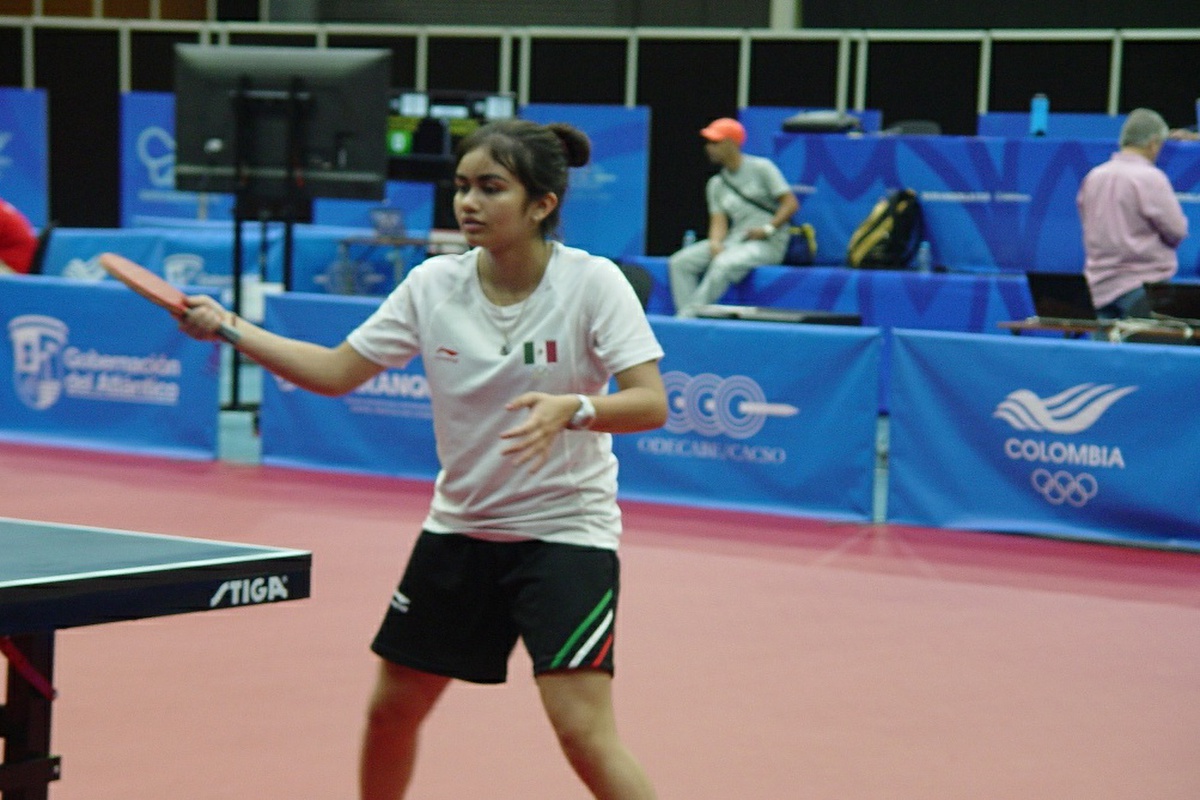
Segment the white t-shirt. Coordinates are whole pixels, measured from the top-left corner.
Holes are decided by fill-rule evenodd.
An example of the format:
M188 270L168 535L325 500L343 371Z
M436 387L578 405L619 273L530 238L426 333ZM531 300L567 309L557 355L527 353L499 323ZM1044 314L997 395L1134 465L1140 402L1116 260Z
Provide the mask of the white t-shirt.
M478 251L433 257L417 267L346 340L358 353L381 366L399 368L420 354L429 385L440 470L425 528L433 532L473 534L490 538L510 536L616 549L621 526L616 499L617 464L608 433L563 430L558 436L547 463L536 471L499 454L506 444L498 435L523 420L528 411L506 411L505 403L525 392L603 394L613 374L664 355L630 284L614 262L556 243L541 283L526 300L501 308L485 298L477 274Z
M741 163L736 173L724 168L717 174L710 177L706 184L706 199L709 214L723 213L728 217L731 237L739 238L748 230L771 222L782 195L791 192L791 188L777 166L767 158L747 154L743 154ZM776 231L775 237L784 238L786 234L782 227ZM733 184L745 197L741 197L729 185ZM756 202L751 203L746 198Z

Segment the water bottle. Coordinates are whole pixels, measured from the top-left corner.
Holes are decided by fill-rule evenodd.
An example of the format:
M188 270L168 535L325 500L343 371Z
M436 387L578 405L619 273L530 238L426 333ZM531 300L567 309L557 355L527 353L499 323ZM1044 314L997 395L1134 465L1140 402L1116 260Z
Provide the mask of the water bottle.
M682 240L682 247L684 248L694 245L697 240L697 235L695 229L689 229L684 232Z
M1048 97L1042 93L1036 93L1031 100L1030 113L1030 135L1035 136L1046 136L1048 125L1049 103Z
M930 245L928 241L922 241L919 246L916 253L915 260L917 271L921 273L928 273L932 272L932 255Z

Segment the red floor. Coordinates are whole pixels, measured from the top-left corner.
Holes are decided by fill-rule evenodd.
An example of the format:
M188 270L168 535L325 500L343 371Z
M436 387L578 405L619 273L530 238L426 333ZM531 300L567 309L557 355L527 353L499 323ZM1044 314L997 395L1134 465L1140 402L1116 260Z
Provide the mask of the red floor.
M616 689L624 737L649 768L665 800L740 800L1196 800L1200 790L1200 556L988 534L832 523L628 504ZM52 800L333 800L353 798L360 713L375 667L366 645L385 606L427 503L427 484L226 464L196 464L4 445L0 450L0 515L306 548L314 551L314 596L306 601L64 631L58 638L54 740L64 766ZM506 687L453 686L429 723L412 798L421 800L584 798L542 720L524 653L517 651Z

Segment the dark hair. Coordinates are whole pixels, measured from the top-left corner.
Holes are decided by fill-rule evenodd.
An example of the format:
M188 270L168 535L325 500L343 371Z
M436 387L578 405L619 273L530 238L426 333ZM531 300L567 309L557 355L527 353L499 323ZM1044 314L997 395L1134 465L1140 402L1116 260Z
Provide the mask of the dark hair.
M512 173L525 188L532 200L553 192L559 197L559 204L541 223L542 234L547 237L557 229L562 201L568 186L568 168L584 166L590 161L591 144L586 134L573 126L565 123L538 124L527 120L508 119L491 122L481 127L459 142L456 154L456 165L467 153L483 148L499 164Z

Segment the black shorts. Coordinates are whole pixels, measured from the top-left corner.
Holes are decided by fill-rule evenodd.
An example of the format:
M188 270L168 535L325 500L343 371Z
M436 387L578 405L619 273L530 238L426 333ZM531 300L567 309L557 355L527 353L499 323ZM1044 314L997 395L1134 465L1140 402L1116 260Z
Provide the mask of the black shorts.
M613 550L531 540L500 542L477 539L462 535L422 532L371 649L387 660L427 672L479 683L502 683L506 678L508 660L519 637L532 658L534 675L553 670L592 668L613 673L613 647L619 584L619 561Z

